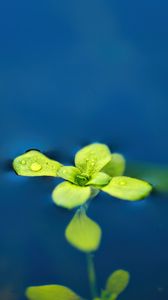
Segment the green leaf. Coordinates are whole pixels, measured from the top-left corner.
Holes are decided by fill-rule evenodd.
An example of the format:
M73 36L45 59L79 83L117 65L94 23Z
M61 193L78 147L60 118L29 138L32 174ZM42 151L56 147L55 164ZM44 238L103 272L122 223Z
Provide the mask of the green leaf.
M120 293L121 293L125 290L128 285L130 278L130 276L128 272L124 270L117 270L111 274L107 280L106 287L106 291L110 294L112 298L108 298L111 299L116 299Z
M54 189L54 190L52 194L52 198L54 202L56 205L64 207L68 209L71 209L78 206L82 205L90 198L92 191L90 187L83 187L75 185L69 182L64 182L60 184Z
M134 201L142 199L148 196L152 189L152 186L148 183L144 181L133 178L128 177L124 176L113 177L109 184L104 187L100 188L105 192L106 192L112 196L118 198L125 200Z
M59 169L62 165L58 162L51 159L50 159L40 152L35 150L31 150L21 155L14 159L13 163L13 167L17 174L23 176L50 176L57 177L57 173Z
M97 250L99 246L101 239L101 229L99 225L88 217L85 212L84 209L79 209L76 213L67 227L65 233L66 238L69 243L76 248L81 251L86 252L91 252Z
M76 176L80 174L79 168L78 170L76 167L70 166L64 166L60 168L58 172L58 176L65 179L66 180L71 181L69 182L75 183L75 180Z
M95 173L87 183L86 185L100 186L107 185L111 179L112 178L108 175L102 172L97 172L99 173Z
M84 174L91 175L100 171L111 159L111 153L108 147L107 146L103 144L96 143L87 146L78 151L75 157L75 163L76 167L80 169L80 171L84 173Z
M125 170L125 161L124 157L120 154L116 153L113 153L111 156L111 160L107 163L101 171L102 172L106 173L107 174L112 177L117 176L123 175L123 174Z
M29 300L79 300L81 299L78 295L68 288L60 285L46 285L44 286L40 286L28 287L26 291L26 295Z
M116 300L118 297L119 296L115 294L111 294L109 298L107 299L110 300Z
M101 290L101 300L109 300L109 297L112 295L110 294L109 293L109 292L105 290Z

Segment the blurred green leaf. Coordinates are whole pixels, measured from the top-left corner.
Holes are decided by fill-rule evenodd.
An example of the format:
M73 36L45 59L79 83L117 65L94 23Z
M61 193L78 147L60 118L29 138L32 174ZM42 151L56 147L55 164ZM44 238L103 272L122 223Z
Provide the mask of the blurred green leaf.
M29 300L79 300L81 299L78 295L68 288L60 285L44 285L46 286L42 286L28 287L26 291L26 295Z
M152 189L152 186L148 183L144 181L133 178L128 177L124 176L119 176L117 177L113 177L109 184L107 186L100 188L105 192L106 192L112 196L124 200L134 201L142 199L148 196L150 193Z
M106 145L97 143L86 146L76 153L75 159L75 163L76 167L80 169L80 171L84 173L84 174L91 175L100 171L111 159L111 153L109 149Z
M117 296L119 295L114 294L110 295L111 296L107 299L110 300L115 300L119 297Z
M84 204L90 197L92 193L92 191L91 187L87 186L87 187L78 186L69 182L64 182L60 184L53 190L52 197L53 200L56 205L64 207L68 209L73 209L73 208Z
M57 173L59 169L62 165L58 162L51 159L50 159L40 152L35 150L31 150L21 155L14 159L13 163L13 167L17 174L23 176L50 176L57 177Z
M106 173L107 174L112 177L117 176L123 175L123 174L125 170L125 160L123 156L123 155L117 153L113 153L111 156L111 160L105 165L101 171L102 172Z
M106 285L106 290L110 295L111 293L109 300L117 299L118 295L124 291L128 285L129 284L130 276L128 272L124 270L117 270L114 272L108 277Z
M141 162L143 163L135 162L128 162L126 170L126 174L129 176L137 177L137 178L149 181L154 187L156 190L156 191L167 194L168 192L168 166L166 165L155 164L149 163L145 162L147 163Z
M65 234L67 240L70 244L76 248L81 251L87 252L91 252L97 250L100 244L101 238L101 229L99 225L88 217L85 212L84 209L79 209L75 214L71 221L68 225L66 229Z

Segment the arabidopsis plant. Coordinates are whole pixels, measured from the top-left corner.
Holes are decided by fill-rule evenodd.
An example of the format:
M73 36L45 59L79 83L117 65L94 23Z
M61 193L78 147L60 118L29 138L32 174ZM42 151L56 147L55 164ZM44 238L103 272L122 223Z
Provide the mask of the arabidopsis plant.
M29 151L18 157L14 160L13 165L14 169L18 175L25 176L50 176L62 178L66 180L58 185L54 190L52 194L52 198L55 204L69 209L82 205L87 202L90 198L94 197L101 191L105 192L114 197L124 200L134 201L142 199L148 196L152 189L152 186L148 183L142 180L128 177L123 175L125 168L125 159L121 154L115 153L111 153L109 148L105 144L95 143L83 148L75 154L75 166L64 166L60 163L46 157L45 155L38 151L34 150Z

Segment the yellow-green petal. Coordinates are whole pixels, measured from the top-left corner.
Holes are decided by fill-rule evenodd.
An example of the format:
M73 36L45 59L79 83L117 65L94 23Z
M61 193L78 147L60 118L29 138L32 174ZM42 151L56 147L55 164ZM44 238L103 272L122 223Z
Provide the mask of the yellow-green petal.
M66 180L71 181L69 182L75 183L75 180L76 176L80 174L79 168L78 170L76 167L70 166L64 166L60 168L58 172L58 176L65 179Z
M107 174L112 177L117 176L123 175L123 174L125 170L125 160L123 156L121 154L117 153L113 153L111 156L111 160L107 163L101 171L102 172L106 173Z
M60 184L54 189L54 190L52 194L52 198L55 204L59 206L61 206L68 209L71 209L78 206L82 205L90 198L92 191L90 187L84 187L75 185L69 182L64 182Z
M91 252L97 250L100 244L101 238L101 229L99 225L88 217L83 209L82 210L78 210L67 227L65 233L66 238L69 243L76 248L81 251L86 252Z
M100 189L114 197L124 200L134 201L142 199L148 196L150 193L152 189L152 186L148 183L146 181L140 180L137 179L124 176L120 176L116 177L113 177L109 184L104 187L103 187Z
M86 185L100 186L107 185L111 179L112 178L108 175L102 172L97 172L99 173L95 173L87 183Z
M59 285L47 285L43 286L40 286L28 287L26 291L26 297L30 300L80 300L81 298L75 293L70 289L66 287Z
M106 290L110 295L111 293L111 298L108 299L117 299L118 295L124 291L128 285L129 284L130 276L129 272L128 272L124 270L116 270L108 277L106 285Z
M13 163L13 167L17 174L23 176L50 176L57 177L57 173L59 169L62 165L60 163L49 158L40 152L35 150L31 150L14 159Z
M87 175L91 175L100 171L111 159L111 153L109 149L106 145L97 143L94 143L83 148L79 151L77 153L75 157L75 163L76 167L80 169L80 171L87 174Z

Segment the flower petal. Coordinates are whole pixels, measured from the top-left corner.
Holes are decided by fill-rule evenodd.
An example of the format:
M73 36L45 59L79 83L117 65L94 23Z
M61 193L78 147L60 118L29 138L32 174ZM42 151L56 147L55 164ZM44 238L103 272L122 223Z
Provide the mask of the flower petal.
M67 227L66 230L65 234L66 238L70 244L81 251L87 252L91 252L97 250L99 246L101 238L101 229L99 225L88 217L87 216L84 210L85 209L79 209L76 213Z
M124 176L120 176L116 177L113 177L109 184L102 188L100 189L112 196L113 196L120 199L134 201L142 199L148 196L152 189L152 186L148 183L144 181L133 178L128 177Z
M124 291L128 285L129 283L130 278L130 274L127 271L123 270L116 270L108 277L106 285L106 290L108 293L116 295L116 300L118 296L118 295Z
M83 148L79 151L77 153L75 157L75 163L76 167L80 169L80 171L89 175L100 171L111 159L111 153L109 149L106 145L97 143L94 143Z
M75 183L75 179L78 174L80 174L79 168L78 170L76 167L70 166L64 166L60 168L58 172L58 176L65 179L66 180L71 181L69 182Z
M125 170L125 161L124 157L120 154L116 153L114 153L111 156L111 158L110 162L107 163L101 171L102 172L106 173L107 174L112 177L117 176L123 175L123 174Z
M47 285L43 286L38 286L28 287L26 291L26 295L29 300L79 300L81 299L78 295L68 288L64 286L58 285Z
M58 162L51 159L50 159L40 152L35 150L31 150L21 155L14 159L13 163L13 167L17 174L23 176L50 176L57 177L57 173L59 169L62 165Z
M55 204L66 208L71 209L78 206L83 205L90 197L92 192L90 187L83 187L75 185L69 182L64 182L60 184L54 189L54 190L52 194L52 198Z
M86 185L101 186L107 185L111 179L112 178L108 175L102 172L97 172L99 173L95 173L91 178Z

